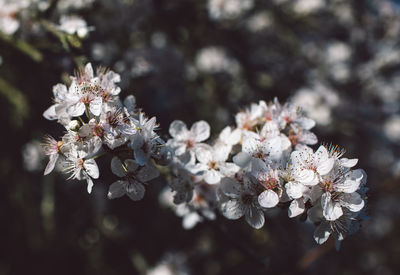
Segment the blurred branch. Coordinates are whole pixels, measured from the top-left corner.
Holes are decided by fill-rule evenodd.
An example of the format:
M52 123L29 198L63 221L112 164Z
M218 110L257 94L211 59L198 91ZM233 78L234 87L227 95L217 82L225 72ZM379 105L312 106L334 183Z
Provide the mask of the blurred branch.
M4 96L14 108L12 108L12 110L14 114L13 119L14 119L14 123L17 127L21 127L23 123L23 120L27 118L29 110L29 108L27 100L23 93L12 85L2 78L0 76L0 95Z
M43 60L43 56L40 51L35 48L29 44L21 40L17 40L13 38L13 37L0 32L0 39L6 42L29 57L36 62L40 62Z

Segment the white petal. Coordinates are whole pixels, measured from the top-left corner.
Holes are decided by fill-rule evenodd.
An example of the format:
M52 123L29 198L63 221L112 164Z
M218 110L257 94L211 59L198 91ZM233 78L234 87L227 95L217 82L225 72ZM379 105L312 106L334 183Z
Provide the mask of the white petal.
M275 192L271 190L264 190L258 197L258 201L261 206L266 208L270 208L274 207L278 204L279 200L279 197L276 192Z
M209 162L213 160L213 158L212 147L206 144L199 144L196 148L195 152L197 160L200 162L204 164L208 164Z
M185 123L179 120L176 120L171 123L169 128L169 132L172 137L177 139L180 140L184 139L186 136L188 131L187 127Z
M204 180L209 184L216 184L220 182L221 178L221 177L218 171L211 169L212 170L207 170L204 175Z
M321 203L323 210L323 214L326 220L331 221L337 220L337 219L343 215L343 212L341 207L339 203L337 202L333 202L331 199L331 194L327 192L321 195Z
M301 117L295 121L298 124L304 129L307 130L309 130L314 127L316 123L315 122L315 121L309 118L305 117Z
M358 170L353 170L348 173L345 177L344 181L335 185L335 189L340 192L351 193L355 192L359 187L362 180L364 176L361 169L356 169Z
M328 224L328 223L323 222L317 227L314 233L314 237L315 241L319 244L322 244L327 241L331 233L331 230Z
M57 154L53 154L49 156L49 161L45 169L44 174L44 175L48 175L54 168L59 155L58 152Z
M139 182L135 182L128 185L126 189L126 193L130 199L134 200L135 201L141 200L144 196L145 190L144 186L140 183Z
M317 170L317 172L321 175L325 175L329 173L332 169L334 165L334 160L333 158L329 158L325 160L318 163Z
M304 213L305 209L305 205L303 199L298 199L300 200L293 200L290 205L288 210L288 214L289 218L292 218L297 216L303 213Z
M81 102L79 102L77 103L72 105L67 108L67 112L69 116L75 117L83 115L85 111L85 104Z
M94 159L88 159L84 161L84 167L88 175L95 179L99 178L99 170L97 165Z
M221 174L227 177L231 177L235 175L240 169L240 167L233 163L232 163L226 162L228 163L220 163L219 165L219 169Z
M238 200L233 199L222 203L221 206L221 211L224 216L228 219L235 220L241 218L244 214L244 210L242 206L238 201Z
M313 186L317 184L318 184L318 178L313 170L306 169L297 170L294 176L296 181L297 181L307 186Z
M202 217L198 214L195 212L187 214L183 218L182 225L184 229L188 230L193 228L198 222L202 221Z
M87 63L85 67L85 72L86 76L90 79L94 77L93 73L93 69L91 63Z
M359 193L355 192L354 193L348 194L344 193L341 197L341 205L349 209L350 211L355 212L359 212L363 208L365 204Z
M194 135L195 141L197 142L201 142L209 138L210 134L210 128L209 124L205 121L199 121L195 123L194 123L191 128L190 130Z
M262 210L251 207L250 206L245 215L245 218L249 225L256 229L260 229L264 224L265 220L264 214Z
M90 112L96 116L99 116L101 112L102 102L102 98L100 97L96 97L95 99L90 102L89 106Z
M353 167L358 163L358 159L353 159L341 158L340 160L340 164L345 167L349 168Z
M119 180L110 185L109 190L107 195L109 199L113 199L118 198L122 196L126 193L126 185L129 184L125 181Z
M240 167L244 168L250 164L252 158L250 154L243 152L239 152L238 154L233 157L233 162Z
M123 168L122 166L122 162L120 161L118 157L113 157L111 161L111 169L112 173L113 173L119 177L123 177L126 176L126 172Z
M241 195L242 191L242 188L240 183L234 179L232 178L222 178L220 185L221 191L226 195L230 197L234 197L237 198Z
M124 101L124 106L127 108L128 112L132 114L135 110L136 106L136 100L134 96L132 95L130 95L126 97Z
M89 177L85 180L87 180L87 192L90 194L92 192L93 182L91 178Z
M295 182L288 182L285 186L288 196L292 198L293 199L297 199L302 197L303 195L304 186L302 184Z
M54 105L50 106L43 114L43 117L47 119L48 120L53 120L58 119L58 117L56 113L56 108L55 110L56 105Z

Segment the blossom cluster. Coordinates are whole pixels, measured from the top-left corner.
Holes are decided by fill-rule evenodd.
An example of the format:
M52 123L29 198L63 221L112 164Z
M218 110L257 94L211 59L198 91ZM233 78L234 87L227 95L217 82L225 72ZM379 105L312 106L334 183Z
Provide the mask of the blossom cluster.
M288 216L292 218L303 215L318 226L315 231L314 238L318 244L323 244L331 234L339 242L347 235L356 231L363 216L366 200L366 173L361 169L352 169L359 160L342 158L344 151L335 146L322 145L315 151L309 146L317 143L317 136L310 131L315 125L314 120L306 117L302 111L291 103L281 105L276 98L274 102L268 103L262 101L235 115L236 127L227 127L223 129L216 140L209 144L204 142L210 137L210 125L204 121L195 122L189 130L183 121L175 120L170 126L169 131L172 138L167 141L167 145L172 154L171 166L174 176L169 185L174 192L173 203L181 205L176 208L177 214L184 217L183 225L189 229L204 218L214 219L217 208L226 218L235 220L244 217L249 225L259 230L265 223L265 212L272 208L287 206Z
M54 103L43 114L48 120L56 120L63 125L66 131L63 137L57 140L50 136L45 137L44 149L50 159L44 173L49 175L58 161L70 179L86 180L89 194L93 187L93 180L99 178L99 170L95 159L108 153L111 157L111 170L119 179L110 185L108 195L109 199L118 198L124 195L135 201L142 199L145 192L145 184L160 175L156 163L169 165L169 185L174 194L173 200L177 214L183 217L183 227L190 228L203 219L215 219L217 209L226 218L235 220L244 217L249 225L259 230L265 223L265 212L276 207L287 207L290 219L302 215L318 225L313 236L319 244L324 243L331 234L338 241L357 230L366 205L366 173L361 169L353 169L359 160L343 158L344 151L337 146L322 145L315 151L309 146L317 144L317 137L311 130L315 125L315 121L309 118L291 102L280 104L277 99L269 103L261 101L236 114L236 127L225 127L213 142L206 143L210 136L210 125L205 121L197 121L189 129L183 121L174 120L168 129L172 138L165 143L157 134L156 118L147 118L144 113L137 109L135 99L132 95L121 101L119 97L121 90L117 84L121 77L113 71L98 68L95 74L89 62L84 69L80 69L71 77L70 85L58 84L53 87Z
M163 156L163 141L156 133L157 126L155 117L150 119L141 111L136 108L135 97L131 95L121 101L119 97L121 90L117 85L120 80L120 76L112 71L100 68L94 73L92 66L89 62L84 69L80 69L71 79L69 87L63 84L58 84L53 87L54 103L43 114L46 119L56 120L65 127L65 134L61 139L57 140L50 136L46 136L44 145L45 153L49 156L50 160L43 174L49 174L54 168L58 160L65 172L70 174L70 179L87 180L87 192L91 192L93 185L93 179L99 179L99 170L95 159L103 155L108 154L112 155L111 170L119 179L110 185L108 195L110 199L126 195L133 200L140 200L144 195L145 190L144 185L149 181L159 176L159 172L154 165L154 161L161 161Z

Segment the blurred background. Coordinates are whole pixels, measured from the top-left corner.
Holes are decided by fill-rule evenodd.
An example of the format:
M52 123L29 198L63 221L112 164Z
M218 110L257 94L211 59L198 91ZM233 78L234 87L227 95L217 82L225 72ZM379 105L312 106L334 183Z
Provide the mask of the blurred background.
M380 0L163 0L59 0L0 0L0 114L2 127L0 162L1 191L0 196L0 274L159 274L302 274L400 274L400 154L400 1ZM252 102L269 101L277 96L282 103L290 98L317 121L315 130L320 142L331 142L347 149L346 157L359 159L358 167L367 171L369 191L367 212L371 219L363 222L360 232L346 239L338 253L331 241L319 247L313 240L313 226L296 219L288 219L286 210L269 211L265 226L260 230L253 230L244 220L230 221L220 216L214 222L206 221L189 230L182 229L182 219L163 203L162 196L167 181L160 177L147 186L144 200L135 203L126 197L111 201L106 198L108 187L115 179L109 171L109 160L99 161L101 176L96 182L92 194L88 195L83 182L67 181L65 175L54 173L44 178L43 171L48 159L40 153L39 143L45 133L60 137L63 130L61 125L43 118L42 114L52 103L52 86L65 80L77 66L88 61L110 68L121 75L121 99L133 93L139 106L150 116L157 116L161 137L168 139L168 126L175 119L181 119L189 125L198 120L208 120L214 136L226 125L234 125L234 114ZM77 33L61 28L63 15L77 15L86 22Z

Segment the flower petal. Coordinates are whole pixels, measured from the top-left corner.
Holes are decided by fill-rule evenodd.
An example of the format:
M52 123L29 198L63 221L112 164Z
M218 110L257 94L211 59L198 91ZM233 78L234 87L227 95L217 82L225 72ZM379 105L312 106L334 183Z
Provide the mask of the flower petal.
M172 137L177 139L180 140L184 140L187 135L188 130L186 124L183 122L179 120L176 120L171 123L169 128L169 132Z
M199 121L195 123L194 123L191 128L190 131L194 134L194 138L196 142L201 142L209 138L210 134L210 128L209 124L205 121Z
M111 169L112 173L118 176L118 177L122 177L126 176L126 172L123 168L122 163L118 157L113 157L111 161Z
M101 112L102 106L102 99L101 97L97 97L91 101L89 105L90 112L96 116L99 116Z
M127 187L126 189L126 193L130 199L134 200L135 201L141 200L144 196L145 190L144 185L136 181L134 183L130 183Z
M278 204L279 200L279 197L276 192L275 192L271 190L264 190L258 197L258 201L261 206L266 208L270 208L274 207Z
M301 214L305 211L305 205L303 199L299 199L297 200L293 200L290 205L288 210L288 214L289 218L292 218L297 216Z
M265 220L264 214L262 210L253 207L249 207L245 215L245 218L249 225L256 229L260 229L264 224Z
M119 181L117 181L110 185L109 190L107 196L109 199L113 199L121 197L126 193L126 185L128 184L127 181L117 180Z

